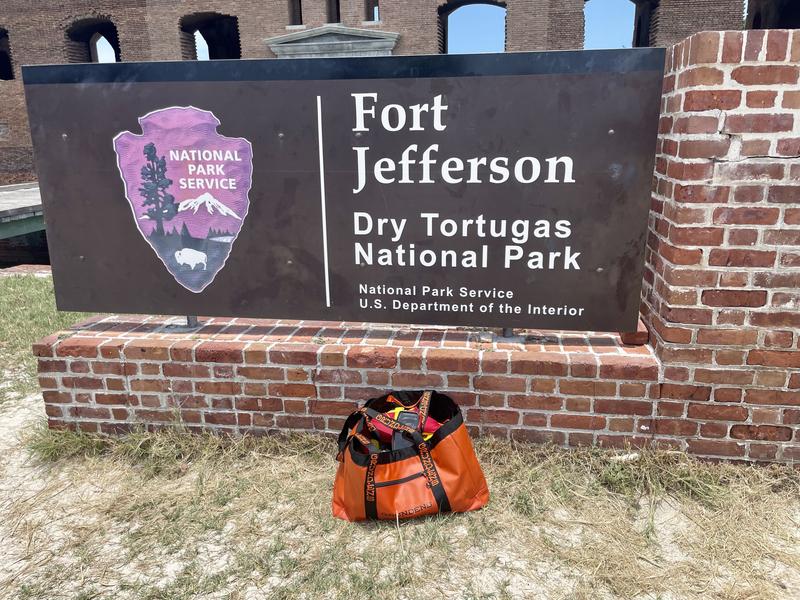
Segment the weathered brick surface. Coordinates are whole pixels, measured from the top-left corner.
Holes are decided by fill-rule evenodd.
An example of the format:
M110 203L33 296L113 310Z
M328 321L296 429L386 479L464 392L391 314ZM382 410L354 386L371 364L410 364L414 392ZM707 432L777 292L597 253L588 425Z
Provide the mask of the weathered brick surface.
M795 411L800 402L800 295L797 291L800 284L800 195L798 189L800 154L800 104L795 96L800 72L799 31L705 32L684 41L669 49L654 183L642 311L663 369L658 415L683 418L700 425L697 435L678 435L692 428L681 426L657 427L657 432L674 431L689 451L709 456L791 461L797 454L800 441Z
M392 389L436 388L450 393L462 405L467 421L477 432L521 439L552 439L564 444L608 443L624 444L624 439L653 434L652 420L660 392L658 360L646 346L628 346L615 334L543 336L543 343L512 343L499 339L488 341L478 333L393 327L306 326L298 322L289 322L215 319L196 334L172 334L155 318L108 317L107 321L91 324L66 336L50 336L36 345L41 383L50 425L106 432L128 431L136 427L155 428L180 422L191 430L203 428L227 433L248 433L281 429L297 429L337 433L345 417L362 401ZM309 336L322 342L308 345Z

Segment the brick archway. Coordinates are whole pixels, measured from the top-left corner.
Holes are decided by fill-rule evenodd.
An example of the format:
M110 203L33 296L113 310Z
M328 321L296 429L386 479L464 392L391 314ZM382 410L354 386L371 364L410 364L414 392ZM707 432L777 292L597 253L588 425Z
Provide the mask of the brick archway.
M93 62L92 43L97 39L98 35L104 37L113 48L116 62L122 61L122 56L117 28L111 18L105 16L86 17L75 21L65 29L65 53L66 61L72 63L80 63Z
M187 15L181 18L179 23L180 33L181 54L184 60L197 60L197 55L194 34L199 31L208 45L209 53L209 59L236 59L241 58L241 48L238 18L234 16L212 12L204 12Z

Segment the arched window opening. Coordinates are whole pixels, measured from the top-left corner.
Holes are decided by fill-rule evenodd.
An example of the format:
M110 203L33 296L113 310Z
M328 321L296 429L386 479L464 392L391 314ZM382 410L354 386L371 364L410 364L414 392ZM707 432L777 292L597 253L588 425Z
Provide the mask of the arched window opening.
M643 46L649 46L649 18L644 11L649 10L650 2L645 2L635 5L629 0L589 0L586 4L584 9L585 23L584 49L629 48L641 39L645 40ZM641 15L641 30L638 24Z
M439 7L439 45L440 53L454 54L471 53L503 52L505 48L506 26L506 13L505 2L496 2L484 0L453 0Z
M302 4L301 0L289 0L289 25L303 25Z
M235 59L241 58L241 51L238 22L238 17L213 13L199 13L183 17L180 22L182 59L187 60L202 60Z
M340 23L341 19L340 10L340 4L339 0L327 0L327 23Z
M372 21L376 22L380 21L380 15L379 0L366 0L365 5L365 19L368 21Z
M14 79L14 74L13 65L11 59L10 45L8 32L4 29L0 28L0 80L10 80Z
M67 29L66 58L67 62L74 63L101 62L120 62L121 56L119 41L116 27L110 20L98 18L80 20Z
M99 33L95 33L89 41L91 62L98 63L112 63L117 62L115 52L113 47L106 37Z

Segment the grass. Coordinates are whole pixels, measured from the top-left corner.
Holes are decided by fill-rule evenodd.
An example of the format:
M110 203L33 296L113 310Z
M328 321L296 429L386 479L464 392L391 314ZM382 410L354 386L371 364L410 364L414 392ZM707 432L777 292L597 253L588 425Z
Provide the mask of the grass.
M0 278L0 305L3 313L0 317L0 386L0 405L4 400L37 391L36 362L31 352L31 344L43 337L74 324L83 313L56 312L52 279L48 277L42 278L31 276L12 276Z
M476 446L494 497L484 511L397 523L350 524L331 518L329 501L335 467L333 441L309 435L232 439L170 431L110 438L71 432L51 431L42 426L29 431L24 443L47 482L36 494L47 503L18 500L0 512L0 518L24 533L29 567L7 584L21 598L58 598L80 593L93 598L298 598L526 598L786 598L788 585L800 584L800 557L797 553L800 473L790 468L701 463L679 453L647 451L625 456L595 449L564 450L483 439Z
M40 399L18 397L35 390L35 365L29 350L30 342L72 323L79 315L55 313L50 280L18 277L0 279L0 357L5 366L6 405L0 416L0 599L122 599L269 598L504 599L508 598L673 600L678 599L768 600L800 597L800 471L789 468L702 463L679 453L648 451L624 454L585 448L568 451L481 438L475 446L493 495L489 505L481 511L401 522L349 524L330 515L330 496L336 467L332 439L302 435L231 439L172 430L111 438L30 426L41 412Z

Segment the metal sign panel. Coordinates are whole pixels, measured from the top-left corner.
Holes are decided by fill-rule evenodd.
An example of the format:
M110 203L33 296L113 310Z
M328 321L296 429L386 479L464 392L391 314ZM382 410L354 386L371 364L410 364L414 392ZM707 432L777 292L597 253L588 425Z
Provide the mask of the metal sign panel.
M25 67L23 73L59 309L68 310L261 317L614 331L634 329L638 314L664 59L663 49L341 59L221 61Z

